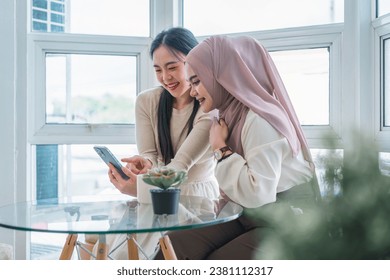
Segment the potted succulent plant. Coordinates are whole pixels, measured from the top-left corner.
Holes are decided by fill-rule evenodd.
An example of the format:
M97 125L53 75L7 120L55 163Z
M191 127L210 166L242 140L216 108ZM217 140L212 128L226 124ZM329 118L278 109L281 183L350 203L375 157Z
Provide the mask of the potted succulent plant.
M178 186L187 179L187 172L183 170L177 170L173 168L165 167L158 168L154 168L150 170L142 176L143 181L148 184L158 187L158 189L152 189L150 190L153 208L155 214L173 214L177 213L179 200L180 196L180 190Z

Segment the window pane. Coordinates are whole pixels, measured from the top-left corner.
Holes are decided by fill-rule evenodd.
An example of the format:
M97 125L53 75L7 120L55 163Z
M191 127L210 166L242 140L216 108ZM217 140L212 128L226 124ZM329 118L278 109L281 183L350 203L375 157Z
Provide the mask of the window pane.
M302 125L329 125L329 53L327 48L315 48L317 49L294 50L269 52L277 67L286 87L299 119Z
M47 12L36 10L34 8L33 13L33 19L40 19L44 21L48 20L47 19Z
M109 180L108 175L108 167L94 150L92 145L36 145L36 190L37 198L48 198L72 196L98 196L108 194L115 194L119 193ZM118 159L131 156L137 153L136 145L106 145ZM43 192L49 193L51 195L42 196Z
M55 14L51 14L51 21L56 23L63 24L65 23L65 20L64 15Z
M41 8L43 9L47 9L47 0L33 0L32 3L33 7Z
M137 61L136 56L85 55L73 54L46 54L46 123L100 123L135 124L135 114L134 107L137 89L136 85Z
M37 198L41 198L73 196L90 196L93 200L104 199L111 194L119 194L119 192L110 182L107 174L108 168L93 149L93 145L36 145L36 191ZM60 234L33 232L31 235L31 247L30 256L32 260L58 260L67 235ZM106 145L117 158L119 159L137 154L137 150L136 145ZM77 257L76 253L73 257Z
M377 0L377 17L379 17L386 14L390 13L390 1L388 0Z
M39 31L46 31L47 29L47 24L45 23L35 21L34 20L33 25L34 30Z
M321 194L324 199L330 198L341 193L341 183L342 175L343 157L344 157L342 149L311 149L312 158L316 167L316 173L320 189Z
M390 176L390 153L380 152L379 155L379 164L380 170L383 175Z
M42 32L64 32L65 28L65 3L57 0L32 0L32 30ZM51 24L56 22L56 25Z
M189 29L197 36L214 34L244 32L282 28L314 25L343 22L344 4L344 0L302 0L298 1L284 0L242 0L238 1L234 0L184 0L183 9L184 26Z
M383 102L382 106L383 110L383 126L387 127L390 126L390 43L390 39L386 39L385 41L384 39L384 55L383 53L384 61L384 65L383 82L382 80L384 90L383 97Z
M64 32L64 27L62 26L52 24L51 27L51 32Z
M32 3L32 31L47 32L56 32L77 33L101 35L111 35L134 36L148 37L150 33L149 16L150 18L149 7L149 0L102 0L98 1L92 0L67 0L63 1L55 0L33 0ZM60 28L57 24L52 26L52 22L60 24Z
M60 12L64 13L65 12L65 8L64 4L55 2L53 1L51 1L51 10L53 11Z

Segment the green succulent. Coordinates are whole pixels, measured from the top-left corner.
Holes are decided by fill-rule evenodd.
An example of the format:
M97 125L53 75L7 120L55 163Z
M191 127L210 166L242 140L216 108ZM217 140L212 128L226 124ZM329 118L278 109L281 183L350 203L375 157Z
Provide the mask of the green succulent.
M179 185L187 179L187 172L183 170L177 170L173 168L165 167L162 167L158 168L154 168L150 169L147 173L142 176L143 181L148 184L158 187L165 190L171 187L175 187Z

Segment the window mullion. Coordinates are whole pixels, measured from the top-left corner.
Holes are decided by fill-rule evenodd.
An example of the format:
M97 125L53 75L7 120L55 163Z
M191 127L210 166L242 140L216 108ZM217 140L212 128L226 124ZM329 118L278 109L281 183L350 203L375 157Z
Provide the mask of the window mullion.
M150 0L151 16L151 37L154 38L159 32L170 27L177 26L182 26L182 0Z

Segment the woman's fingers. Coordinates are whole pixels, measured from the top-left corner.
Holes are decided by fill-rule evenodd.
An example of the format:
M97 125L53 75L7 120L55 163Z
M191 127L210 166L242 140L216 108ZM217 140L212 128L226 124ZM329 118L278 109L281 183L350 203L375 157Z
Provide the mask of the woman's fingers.
M137 177L137 175L129 169L126 167L122 167L122 170L130 179L124 181L132 180L130 181L135 181ZM118 173L119 175L119 172Z
M227 125L224 119L219 119L219 123L222 128L225 129L226 128L227 130Z
M136 191L137 175L132 172L128 168L124 167L122 167L122 171L130 178L128 179L123 179L120 174L112 164L110 162L109 166L109 170L108 173L110 180L111 183L122 193L134 196L136 196Z
M122 161L127 162L126 168L127 166L130 170L136 174L143 174L147 172L148 170L152 168L152 163L147 159L141 156L134 156L130 158L126 158L122 159Z
M214 118L210 131L209 140L210 144L214 150L221 147L226 146L226 142L228 135L228 128L226 123L224 119L220 119Z

